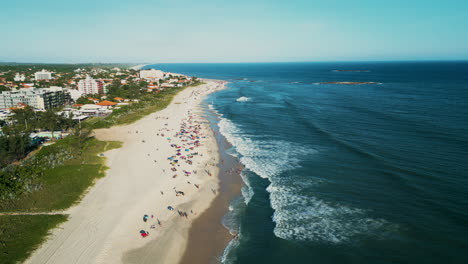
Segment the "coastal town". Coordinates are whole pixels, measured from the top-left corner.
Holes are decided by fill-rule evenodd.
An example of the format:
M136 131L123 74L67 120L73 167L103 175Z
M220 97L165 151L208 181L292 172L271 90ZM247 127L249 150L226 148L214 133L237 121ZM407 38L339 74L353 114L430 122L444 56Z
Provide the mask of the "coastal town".
M101 258L108 249L116 255L108 258L107 263L118 263L121 257L131 257L130 247L120 244L124 240L114 238L124 236L129 245L155 246L160 250L168 248L176 254L148 252L152 256L156 254L167 263L178 263L185 249L180 247L181 241L172 239L171 230L183 236L183 243L188 243L188 228L219 193L217 144L209 123L204 119L200 104L206 95L224 89L226 82L186 76L154 69L143 69L120 65L18 65L0 65L0 105L1 109L0 130L0 243L2 250L0 256L8 261L25 261L29 263L62 263L72 259L85 258L84 262L91 263ZM85 231L90 227L104 231L88 236ZM63 249L57 252L51 260L49 250L55 251L57 246ZM88 248L97 241L100 246ZM133 221L143 216L145 221ZM230 237L225 229L226 239ZM85 257L83 251L90 251ZM144 238L151 234L150 240Z
M51 129L61 129L53 136L58 138L63 136L71 123L78 123L91 118L109 116L114 111L138 102L145 95L157 94L168 89L188 86L196 82L196 78L154 69L143 70L122 66L118 67L83 65L77 65L76 67L59 65L54 70L54 66L47 66L48 70L39 68L44 65L0 65L0 127L13 126L23 121L27 127L27 120L21 120L17 118L27 112L37 121L50 112L49 116L56 115L55 120L61 120L69 125L63 127L57 121L57 126ZM51 140L53 132L44 127L36 127L31 134L32 142L42 142Z

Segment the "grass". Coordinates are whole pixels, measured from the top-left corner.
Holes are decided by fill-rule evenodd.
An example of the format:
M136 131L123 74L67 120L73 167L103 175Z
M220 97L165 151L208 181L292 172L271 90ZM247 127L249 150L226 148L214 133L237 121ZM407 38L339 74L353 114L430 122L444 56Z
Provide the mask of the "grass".
M121 147L121 142L105 142L90 138L84 145L79 153L70 154L70 158L58 163L59 165L46 170L40 178L41 186L37 191L24 193L19 198L8 201L3 201L0 205L0 211L7 212L44 212L62 210L66 209L80 201L88 188L99 178L105 176L105 158L97 155L108 150ZM7 263L15 263L23 261L45 240L50 230L67 219L66 215L1 215L0 220L0 264ZM153 112L161 110L167 107L176 95L186 87L165 90L156 95L147 95L137 103L129 105L115 111L110 115L104 118L94 118L85 122L92 128L104 128L116 125L130 124ZM53 153L68 153L63 150L77 149L72 140L66 138L51 146L43 148L33 156L45 158L59 158L60 156Z
M66 220L68 216L62 215L36 215L32 216L26 215L19 215L5 216L0 216L0 264L10 264L21 262L27 259L30 255L46 238L50 230Z
M99 157L98 154L121 146L120 142L112 142L99 141L93 138L87 141L83 149L82 154L72 159L65 161L63 165L46 170L43 176L41 176L42 188L33 192L24 194L17 199L2 203L0 207L4 212L16 212L20 211L37 212L63 210L78 202L85 191L99 178L105 175L106 166L104 157Z
M113 111L113 113L106 117L98 117L90 119L86 121L92 128L107 128L116 125L121 125L130 124L152 113L163 109L167 107L176 95L181 91L188 87L195 87L204 83L198 83L190 86L173 88L164 90L160 93L156 94L147 95L141 98L139 102L130 104L130 105L121 107L121 108Z

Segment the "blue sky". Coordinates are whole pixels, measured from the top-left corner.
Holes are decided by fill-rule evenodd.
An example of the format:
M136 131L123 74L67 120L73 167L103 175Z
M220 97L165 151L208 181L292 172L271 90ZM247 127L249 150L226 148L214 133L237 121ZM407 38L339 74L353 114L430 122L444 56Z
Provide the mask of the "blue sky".
M0 3L0 61L35 62L255 62L302 61L397 60L468 60L468 1L410 0L403 1L357 0L198 0L123 0L81 0L77 1L59 0L13 0Z

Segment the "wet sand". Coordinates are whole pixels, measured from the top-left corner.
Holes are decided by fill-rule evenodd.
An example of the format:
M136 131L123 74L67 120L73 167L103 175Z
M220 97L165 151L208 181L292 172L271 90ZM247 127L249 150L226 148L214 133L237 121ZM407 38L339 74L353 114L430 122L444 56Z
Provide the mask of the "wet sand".
M180 92L166 109L149 115L132 124L93 131L99 140L117 140L123 142L123 146L104 153L109 169L106 173L106 177L99 179L83 198L81 202L67 211L70 215L69 220L52 231L52 235L31 256L25 263L162 263L167 264L180 262L186 248L190 226L209 207L219 192L218 166L219 160L218 147L213 132L200 115L199 105L205 95L223 89L225 82L213 80L204 80L206 84L195 87L190 87ZM199 125L200 145L191 151L187 148L195 146L193 135L190 140L177 134L183 128L190 130L190 121L194 125ZM195 152L192 165L181 158L177 165L170 162L168 156L175 157L176 149L173 145L177 145L184 154ZM148 233L150 237L142 238L141 229ZM185 217L181 217L179 210L185 213ZM182 195L178 195L177 191L183 191ZM189 171L188 175L184 175L184 171Z
M243 182L238 172L243 168L236 158L226 153L231 146L221 134L215 130L216 138L221 161L219 165L220 190L219 194L212 203L210 207L198 218L193 222L189 232L189 238L186 250L180 264L207 263L219 263L223 251L229 242L233 237L222 223L222 219L229 209L229 204L232 199L240 195ZM233 168L233 172L228 171Z

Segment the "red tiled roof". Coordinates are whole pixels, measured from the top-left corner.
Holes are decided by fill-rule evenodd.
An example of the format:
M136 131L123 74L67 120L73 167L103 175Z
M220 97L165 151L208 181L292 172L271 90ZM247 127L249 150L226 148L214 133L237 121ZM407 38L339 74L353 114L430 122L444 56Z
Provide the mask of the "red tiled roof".
M95 104L97 105L102 106L113 106L118 104L110 101L104 100L106 101L103 101L99 103Z

